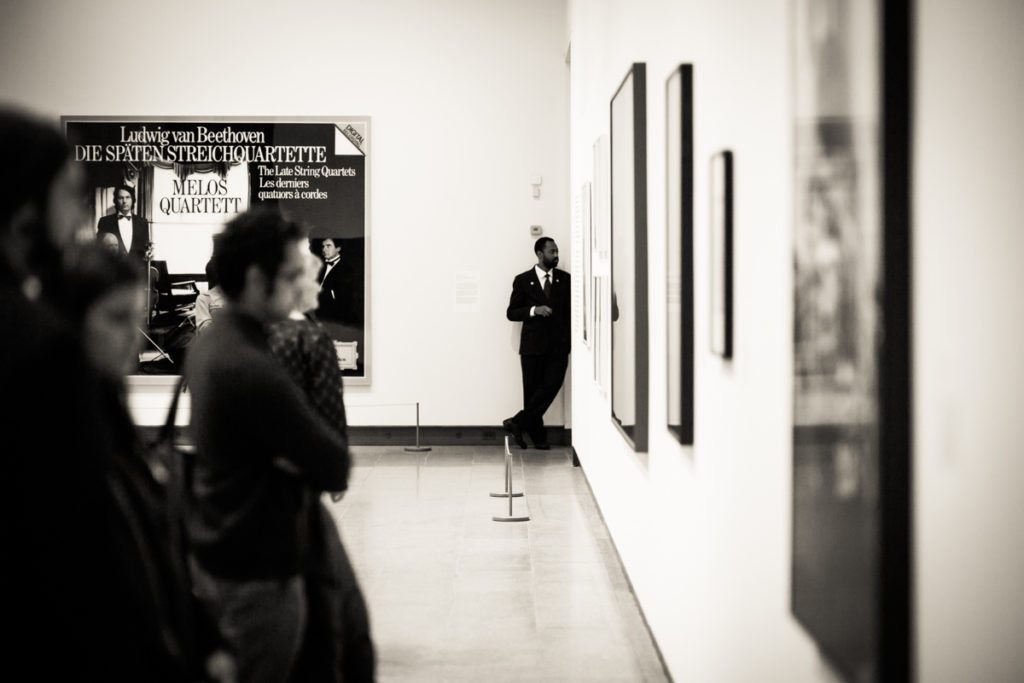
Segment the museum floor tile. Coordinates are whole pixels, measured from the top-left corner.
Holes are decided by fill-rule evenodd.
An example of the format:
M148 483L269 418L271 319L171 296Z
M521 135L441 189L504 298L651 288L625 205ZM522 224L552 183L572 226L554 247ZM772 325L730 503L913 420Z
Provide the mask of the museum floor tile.
M525 499L514 500L514 514L530 514L531 521L519 523L493 522L492 515L508 514L507 500L487 495L504 488L504 457L502 447L436 447L429 453L409 453L398 447L356 447L349 493L331 508L367 598L378 657L378 681L666 681L666 676L581 470L571 466L567 449L525 450L525 468L516 457L514 487L520 491L525 477Z

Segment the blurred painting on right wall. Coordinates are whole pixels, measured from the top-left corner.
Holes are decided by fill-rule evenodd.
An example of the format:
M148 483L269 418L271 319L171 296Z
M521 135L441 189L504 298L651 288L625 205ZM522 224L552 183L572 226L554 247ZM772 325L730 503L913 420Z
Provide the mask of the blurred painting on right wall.
M849 681L904 680L909 676L910 453L909 438L909 165L909 9L906 0L882 3L847 0L794 0L795 141L793 482L792 611L834 668Z

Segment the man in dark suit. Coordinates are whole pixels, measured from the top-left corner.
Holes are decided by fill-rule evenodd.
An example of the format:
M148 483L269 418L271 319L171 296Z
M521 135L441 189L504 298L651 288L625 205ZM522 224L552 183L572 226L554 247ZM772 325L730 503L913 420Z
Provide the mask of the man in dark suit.
M560 390L568 364L568 358L571 348L571 283L569 273L556 269L559 259L557 246L553 239L543 236L535 242L536 265L514 279L507 315L508 320L522 322L520 349L524 398L523 409L502 423L521 448L527 448L523 433L530 435L536 448L544 450L549 448L543 421L544 414Z
M130 256L140 262L145 261L150 247L148 225L146 220L133 213L133 208L135 204L135 190L127 185L120 185L115 189L114 198L116 213L112 215L102 217L99 221L97 227L97 236L102 242L104 234L113 234L117 239L122 253Z
M320 286L317 315L321 319L351 325L359 325L362 321L362 310L356 310L352 269L346 264L341 264L341 255L340 240L325 237L321 246L321 253L324 259L324 263L319 272L318 279Z

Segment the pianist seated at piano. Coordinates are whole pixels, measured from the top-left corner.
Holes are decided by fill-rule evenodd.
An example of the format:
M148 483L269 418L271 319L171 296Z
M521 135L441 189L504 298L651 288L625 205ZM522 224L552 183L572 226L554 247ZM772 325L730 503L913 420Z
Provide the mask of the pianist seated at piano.
M225 302L224 295L221 289L212 260L206 263L206 271L208 286L206 290L198 294L195 304L195 326L197 335L201 334L209 328L215 318L223 307Z

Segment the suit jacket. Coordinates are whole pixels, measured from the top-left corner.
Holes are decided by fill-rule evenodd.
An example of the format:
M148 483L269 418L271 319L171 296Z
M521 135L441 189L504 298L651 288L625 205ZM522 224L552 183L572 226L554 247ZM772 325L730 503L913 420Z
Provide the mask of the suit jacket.
M324 278L323 273L327 265L322 266L318 279L321 283L318 299L317 315L319 319L359 326L363 321L362 299L359 295L362 287L356 288L356 277L362 277L357 273L353 272L353 268L342 260L331 269Z
M571 281L569 273L556 268L551 271L552 277L550 300L544 296L542 280L538 280L535 268L531 267L528 271L520 274L514 279L507 314L509 321L523 321L519 353L523 355L569 355L571 348ZM531 306L547 305L553 309L550 317L530 316Z
M145 260L145 256L149 239L149 231L147 221L136 214L132 214L132 243L130 251L126 247L121 236L118 224L118 214L101 217L97 226L97 234L110 233L116 237L123 253L141 261Z

